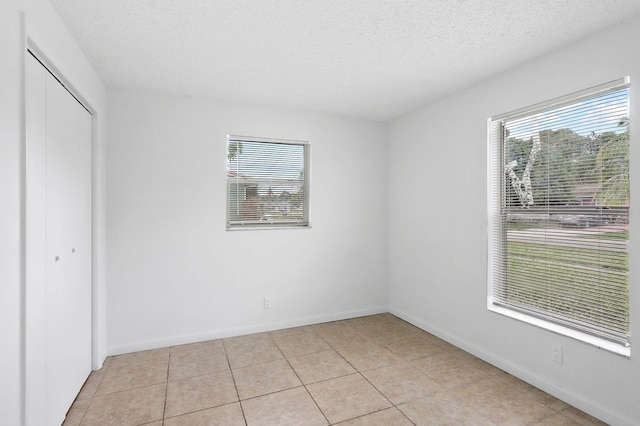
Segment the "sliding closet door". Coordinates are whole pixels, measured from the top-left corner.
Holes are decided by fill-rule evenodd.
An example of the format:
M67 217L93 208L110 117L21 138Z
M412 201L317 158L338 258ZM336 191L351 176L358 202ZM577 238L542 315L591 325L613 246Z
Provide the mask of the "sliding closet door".
M49 418L54 419L66 412L91 370L91 161L92 121L91 116L84 108L51 74L47 73L47 91L46 95L47 113L47 185L46 216L47 284L46 288L47 318L47 402Z
M59 425L91 370L91 248L92 116L35 58L28 56L26 87L27 88L26 211L26 318L27 322L26 357L27 422L31 424Z

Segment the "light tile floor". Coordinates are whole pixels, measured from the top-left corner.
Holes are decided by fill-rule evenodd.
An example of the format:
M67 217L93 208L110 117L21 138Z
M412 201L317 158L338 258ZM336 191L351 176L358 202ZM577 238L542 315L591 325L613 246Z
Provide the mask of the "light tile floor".
M65 425L148 425L152 426L203 425L344 425L598 425L603 424L592 417L390 314L372 316L139 352L109 357L101 370L91 373L68 414Z

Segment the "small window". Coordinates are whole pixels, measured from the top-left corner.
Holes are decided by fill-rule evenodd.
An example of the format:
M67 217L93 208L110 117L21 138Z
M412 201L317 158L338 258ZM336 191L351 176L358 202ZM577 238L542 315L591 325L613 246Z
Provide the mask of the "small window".
M594 344L626 356L630 356L629 283L628 257L630 192L629 185L629 86L627 78L572 95L489 119L490 170L489 207L490 231L488 309Z
M309 227L309 175L310 145L306 142L237 136L230 135L227 139L227 229L250 228L296 227Z

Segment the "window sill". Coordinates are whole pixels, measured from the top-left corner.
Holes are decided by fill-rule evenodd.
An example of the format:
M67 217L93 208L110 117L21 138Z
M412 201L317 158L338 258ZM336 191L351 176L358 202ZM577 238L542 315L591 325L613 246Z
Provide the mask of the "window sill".
M225 231L252 231L281 230L304 229L311 229L311 225L283 225L276 226L249 226L249 225L237 227L227 227Z
M488 310L538 327L555 333L575 339L599 348L630 359L631 349L629 346L625 346L588 334L534 317L518 312L502 307L494 306L489 303Z

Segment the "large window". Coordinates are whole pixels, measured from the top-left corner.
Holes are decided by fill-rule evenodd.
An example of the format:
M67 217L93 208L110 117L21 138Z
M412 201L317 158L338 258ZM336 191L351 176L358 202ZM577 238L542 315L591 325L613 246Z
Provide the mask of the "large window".
M629 79L622 79L592 89L489 119L490 179L489 197L490 237L488 307L492 310L593 344L626 356L630 355L628 246L629 236Z
M310 145L306 142L235 136L227 136L227 229L241 228L309 226L309 171Z

